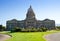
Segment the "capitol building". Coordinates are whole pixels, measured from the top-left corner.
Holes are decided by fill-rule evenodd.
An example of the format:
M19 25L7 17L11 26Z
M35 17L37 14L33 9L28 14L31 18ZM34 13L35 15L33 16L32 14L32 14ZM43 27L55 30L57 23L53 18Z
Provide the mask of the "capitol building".
M37 20L35 16L35 14L31 6L28 8L28 9L25 20L18 20L14 19L6 21L6 29L9 31L13 29L15 27L24 28L24 29L28 28L31 29L32 27L37 29L38 28L45 27L49 29L50 29L50 30L55 28L55 21L53 20L47 19L41 20ZM22 15L22 17L23 17L23 16Z

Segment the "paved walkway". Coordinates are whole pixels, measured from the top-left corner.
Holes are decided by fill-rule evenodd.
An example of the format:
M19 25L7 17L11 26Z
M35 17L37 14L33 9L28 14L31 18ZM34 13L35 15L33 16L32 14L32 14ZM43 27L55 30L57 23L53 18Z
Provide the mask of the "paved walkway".
M9 36L4 34L0 34L0 41L4 41L9 38L11 37Z
M51 34L44 37L48 40L46 41L60 41L60 33L53 33L55 34Z

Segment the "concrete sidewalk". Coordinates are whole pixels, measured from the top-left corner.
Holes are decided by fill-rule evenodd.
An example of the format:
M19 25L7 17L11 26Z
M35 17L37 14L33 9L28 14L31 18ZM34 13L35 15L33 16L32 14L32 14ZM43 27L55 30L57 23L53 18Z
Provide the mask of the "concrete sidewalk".
M8 39L9 38L11 37L9 35L1 34L0 35L0 41L4 41Z
M48 41L60 41L60 33L55 33L53 34L52 34L45 36L45 39Z

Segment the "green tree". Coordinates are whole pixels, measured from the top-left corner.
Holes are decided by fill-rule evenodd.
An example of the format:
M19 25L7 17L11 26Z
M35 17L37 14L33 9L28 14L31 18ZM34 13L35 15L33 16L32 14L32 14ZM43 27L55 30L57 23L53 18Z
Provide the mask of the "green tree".
M60 26L56 26L56 28L55 26L56 30L60 30Z
M4 31L5 29L6 28L2 25L0 25L0 31Z

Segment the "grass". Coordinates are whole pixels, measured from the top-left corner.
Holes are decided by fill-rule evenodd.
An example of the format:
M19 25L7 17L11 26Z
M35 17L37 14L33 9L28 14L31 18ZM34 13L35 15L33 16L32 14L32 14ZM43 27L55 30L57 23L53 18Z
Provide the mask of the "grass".
M10 31L1 31L0 34L10 34Z
M45 35L53 33L60 32L60 31L55 31L51 30L53 31L41 32L21 32L11 33L12 37L9 39L5 41L47 41L42 37Z
M60 31L52 30L53 31L41 32L19 32L13 33L9 33L9 31L5 32L7 31L0 32L0 34L5 34L12 35L12 37L5 41L45 41L47 40L43 38L43 36L48 34L60 32Z

